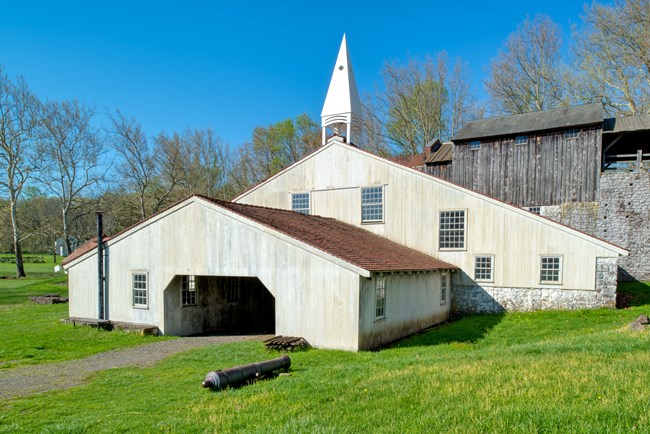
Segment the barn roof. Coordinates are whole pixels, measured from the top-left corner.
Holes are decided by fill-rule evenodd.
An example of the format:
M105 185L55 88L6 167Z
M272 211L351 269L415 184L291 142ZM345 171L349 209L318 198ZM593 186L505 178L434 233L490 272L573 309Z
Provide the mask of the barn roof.
M449 142L446 142L441 144L436 150L431 152L427 159L425 161L426 164L430 164L443 163L452 161L452 149L453 143Z
M504 116L482 119L469 122L452 138L453 142L492 137L503 136L529 132L542 131L573 127L602 124L603 120L603 109L601 103L594 103L560 108L556 109Z
M166 209L143 220L111 237L104 236L104 241L114 240L126 235L129 231L146 223L182 203L195 199L204 200L290 237L355 266L371 272L450 270L458 267L399 244L360 228L329 218L302 214L292 211L234 203L199 195L194 195L177 203ZM63 266L97 249L96 237L82 245L62 261Z
M638 115L616 118L605 119L604 124L604 133L618 133L650 130L650 114L641 114L643 115Z
M203 196L196 196L291 237L347 262L369 271L414 271L454 269L458 267L359 228L331 218L301 214L293 211L262 207L223 201Z

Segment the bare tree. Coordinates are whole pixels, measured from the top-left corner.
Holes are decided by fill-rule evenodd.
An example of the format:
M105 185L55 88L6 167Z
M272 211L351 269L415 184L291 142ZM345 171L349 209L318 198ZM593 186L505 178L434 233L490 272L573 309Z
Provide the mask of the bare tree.
M2 168L0 175L0 187L8 194L13 236L13 248L16 260L16 277L24 277L25 273L22 256L21 237L18 221L17 212L18 201L27 181L31 178L36 168L35 135L38 118L37 113L39 102L32 94L22 78L18 78L15 83L11 81L0 66L0 161Z
M627 115L650 113L650 0L617 0L611 5L595 4L585 7L584 26L574 32L575 45L573 50L576 55L579 69L581 73L575 85L580 97L589 101L603 101L606 110L612 115L620 114Z
M140 218L144 219L149 215L146 199L155 176L155 166L154 159L150 151L146 137L140 124L133 118L127 118L118 109L113 115L109 115L112 128L109 135L109 140L112 148L117 154L119 161L116 170L127 190L132 191L137 195Z
M374 141L378 144L365 143L364 147L374 152L384 153L415 154L421 153L426 145L437 138L449 139L464 121L473 119L480 113L477 109L476 98L468 80L467 67L462 61L456 60L450 75L448 56L444 52L438 54L435 59L429 58L423 61L411 58L405 66L394 62L385 64L382 72L383 78L383 87L378 91L373 99L366 97L365 107L364 141Z
M100 172L99 159L103 149L98 133L91 125L95 110L76 101L50 102L45 104L43 112L42 151L41 155L43 167L38 179L49 193L58 198L61 207L62 219L62 233L68 252L72 251L70 244L70 219L72 211L85 205L84 194L88 195L93 187L102 181L103 176Z
M485 85L491 98L491 105L494 112L512 114L543 110L564 106L570 103L565 77L566 67L562 61L560 50L562 41L559 27L547 15L536 15L532 21L528 17L508 38L496 58L492 60L489 69L490 75Z

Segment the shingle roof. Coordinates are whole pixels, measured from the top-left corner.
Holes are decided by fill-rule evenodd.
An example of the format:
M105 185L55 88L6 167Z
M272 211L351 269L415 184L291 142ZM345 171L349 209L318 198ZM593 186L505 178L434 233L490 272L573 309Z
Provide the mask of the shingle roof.
M441 144L439 148L435 151L433 151L425 161L426 164L431 164L448 162L452 161L452 149L453 143L449 142Z
M329 218L301 214L291 211L227 202L202 196L196 196L201 198L298 240L329 254L368 271L415 271L449 269L457 269L458 267L399 244L360 228Z
M482 119L469 122L452 138L453 142L482 138L502 136L528 132L552 130L562 128L583 126L603 123L603 109L601 103L595 103L543 111Z
M604 121L604 133L616 133L638 131L650 130L650 114L641 114L643 115L638 115L616 118L609 118Z

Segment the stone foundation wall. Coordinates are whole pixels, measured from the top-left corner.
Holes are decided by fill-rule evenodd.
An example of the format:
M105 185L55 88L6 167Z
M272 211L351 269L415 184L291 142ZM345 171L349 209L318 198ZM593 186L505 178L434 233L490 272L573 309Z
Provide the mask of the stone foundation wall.
M455 285L452 292L452 312L459 314L482 313L501 313L507 311L526 311L560 309L588 309L615 306L616 298L617 266L617 258L597 258L596 271L596 290L577 290L557 288L516 288L465 286Z
M650 281L650 172L615 172L602 172L600 183L600 202L567 203L559 205L540 207L540 215L544 216L622 247L629 250L629 257L619 258L619 280L630 280Z

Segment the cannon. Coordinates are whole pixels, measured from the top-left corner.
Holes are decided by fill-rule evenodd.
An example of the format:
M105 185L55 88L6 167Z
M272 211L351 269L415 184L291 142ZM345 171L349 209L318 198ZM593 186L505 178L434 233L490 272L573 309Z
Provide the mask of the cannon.
M237 366L222 370L209 372L202 383L202 387L214 389L222 389L228 386L235 386L240 385L250 380L257 379L280 369L288 370L291 364L291 360L286 354L278 358L266 361Z

